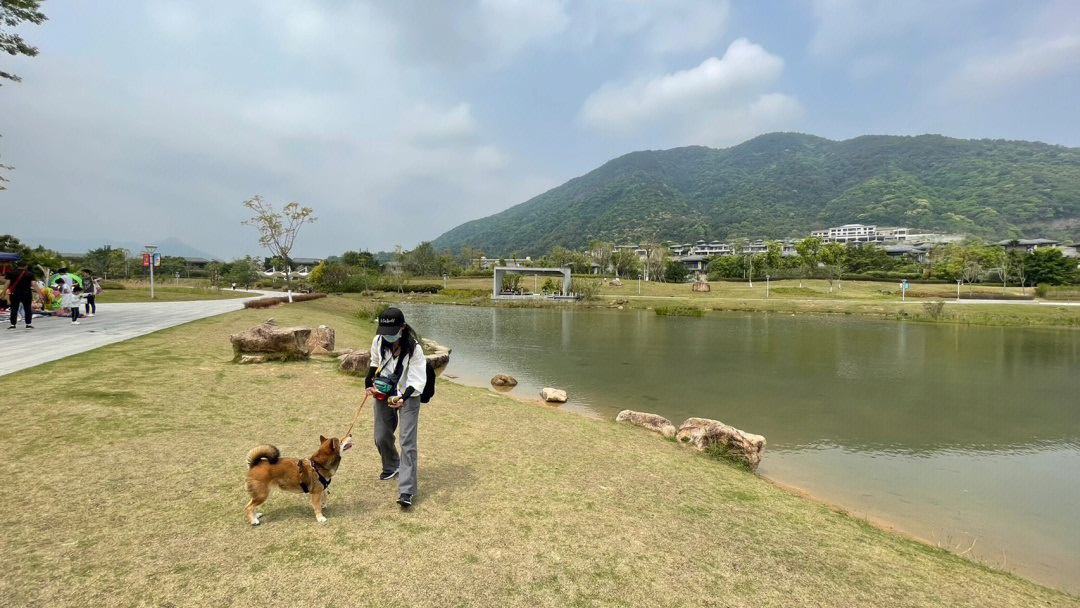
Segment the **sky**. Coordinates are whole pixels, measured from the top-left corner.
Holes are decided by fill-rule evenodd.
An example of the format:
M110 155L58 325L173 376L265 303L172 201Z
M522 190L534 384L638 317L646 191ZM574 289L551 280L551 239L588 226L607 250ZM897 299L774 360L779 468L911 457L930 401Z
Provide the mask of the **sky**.
M463 222L504 210L631 151L693 145L727 147L771 131L799 131L839 140L861 135L938 133L953 137L1021 139L1080 147L1080 1L989 0L905 1L823 0L785 1L664 0L282 1L103 1L49 0L42 5L49 21L16 30L41 51L35 58L0 56L0 65L24 79L0 86L0 163L14 166L0 200L0 232L63 249L109 243L140 243L175 238L219 258L260 253L255 228L244 226L242 201L257 194L278 205L293 200L314 208L317 221L302 228L293 256L328 256L351 250L408 249Z

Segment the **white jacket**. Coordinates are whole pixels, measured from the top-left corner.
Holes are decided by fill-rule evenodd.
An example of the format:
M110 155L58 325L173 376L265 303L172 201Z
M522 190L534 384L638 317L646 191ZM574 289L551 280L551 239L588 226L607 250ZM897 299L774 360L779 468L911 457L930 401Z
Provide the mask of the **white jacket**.
M413 395L419 397L425 388L427 376L426 371L426 357L421 346L417 343L411 356L406 355L407 368L402 370L402 374L397 383L398 395L402 394L407 386L412 386L414 391ZM393 373L396 367L398 357L393 356L392 351L388 352L388 359L384 361L382 355L382 336L375 335L370 350L370 366L376 368L378 376L381 367L381 373L388 375Z

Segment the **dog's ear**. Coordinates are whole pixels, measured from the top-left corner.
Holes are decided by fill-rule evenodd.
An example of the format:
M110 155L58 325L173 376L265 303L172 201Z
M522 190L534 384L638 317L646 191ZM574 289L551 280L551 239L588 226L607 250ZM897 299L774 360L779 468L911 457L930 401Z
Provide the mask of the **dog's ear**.
M325 437L322 435L320 435L320 445L326 441L326 437Z

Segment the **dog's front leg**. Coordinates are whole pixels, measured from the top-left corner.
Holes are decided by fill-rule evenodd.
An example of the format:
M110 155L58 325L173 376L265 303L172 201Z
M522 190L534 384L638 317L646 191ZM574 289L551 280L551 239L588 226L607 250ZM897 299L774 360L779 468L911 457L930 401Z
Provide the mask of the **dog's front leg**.
M323 493L321 489L317 489L311 493L312 500L312 504L315 514L316 520L321 523L326 521L326 517L322 514L322 497Z

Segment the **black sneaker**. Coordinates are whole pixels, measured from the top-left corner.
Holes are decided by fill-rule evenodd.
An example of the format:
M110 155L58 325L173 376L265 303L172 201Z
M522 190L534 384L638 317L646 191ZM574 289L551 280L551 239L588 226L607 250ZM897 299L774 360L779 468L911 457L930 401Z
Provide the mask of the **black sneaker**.
M412 506L412 494L401 494L397 501L399 505L403 508L408 508Z
M379 476L379 480L389 480L394 478L398 475L398 471L394 471L390 473L382 472Z
M34 326L30 325L26 325L25 329L35 329Z
M16 325L12 325L7 328L10 330L12 330L17 329Z

